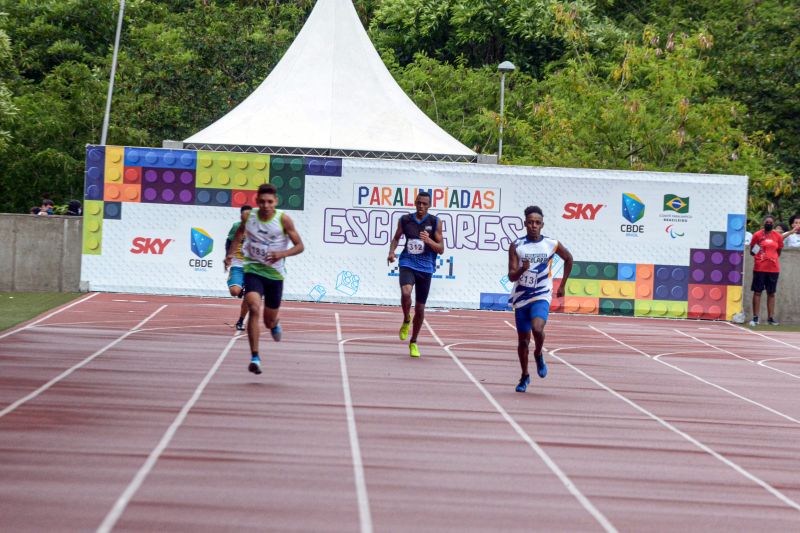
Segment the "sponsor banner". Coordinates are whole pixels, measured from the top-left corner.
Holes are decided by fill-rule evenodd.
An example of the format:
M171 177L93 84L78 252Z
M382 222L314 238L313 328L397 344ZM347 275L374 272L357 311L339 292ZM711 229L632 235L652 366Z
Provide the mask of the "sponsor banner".
M402 215L414 212L414 198L420 190L430 191L433 205L430 210L440 221L446 251L438 257L428 305L470 308L479 308L482 294L507 294L512 285L507 280L508 248L515 239L524 236L524 208L538 204L544 212L543 234L558 240L581 262L689 266L691 249L708 249L710 231L726 232L729 215L745 212L747 177L518 167L486 165L346 159L341 161L341 175L304 174L293 190L284 176L286 195L303 193L297 208L284 211L293 221L307 248L303 254L287 259L284 292L286 299L394 304L399 303L398 264L387 265L388 248ZM102 219L102 253L84 254L82 278L95 290L222 296L228 294L224 266L225 242L230 226L240 218L235 196L218 187L206 195L197 193L194 203L207 205L175 205L163 203L123 203L120 217ZM564 266L555 261L556 278Z

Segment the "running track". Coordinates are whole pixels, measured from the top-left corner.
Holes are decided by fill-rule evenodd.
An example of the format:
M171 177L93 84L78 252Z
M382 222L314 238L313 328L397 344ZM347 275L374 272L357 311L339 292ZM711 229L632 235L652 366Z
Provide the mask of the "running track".
M238 300L92 294L0 336L0 529L4 531L506 531L800 531L800 333L752 332L724 323L552 315L547 330L549 378L535 379L525 395L513 392L518 375L511 313L471 311L429 312L420 340L423 358L412 360L396 334L400 318L398 309L367 306L286 303L282 311L283 343L262 336L263 375L249 375L247 341L233 330Z

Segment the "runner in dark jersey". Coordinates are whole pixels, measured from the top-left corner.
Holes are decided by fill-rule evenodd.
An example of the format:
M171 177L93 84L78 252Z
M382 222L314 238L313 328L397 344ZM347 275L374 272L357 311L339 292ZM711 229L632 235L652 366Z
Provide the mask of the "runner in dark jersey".
M420 353L417 344L417 338L424 320L424 312L437 255L444 252L441 223L438 218L428 213L431 202L431 195L426 191L420 191L415 200L416 213L404 215L398 222L398 226L391 244L387 260L390 265L396 258L395 251L402 236L406 236L406 243L399 260L399 279L401 291L401 304L404 317L399 333L400 340L405 340L408 336L411 321L411 289L415 286L415 309L412 333L409 343L409 353L411 357L419 357Z

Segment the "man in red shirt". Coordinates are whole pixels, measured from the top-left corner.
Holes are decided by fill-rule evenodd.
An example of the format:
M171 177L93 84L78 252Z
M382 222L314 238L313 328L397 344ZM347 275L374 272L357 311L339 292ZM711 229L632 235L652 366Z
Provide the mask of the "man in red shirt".
M767 289L767 299L768 325L777 325L774 315L775 296L780 269L779 257L784 246L782 236L778 231L774 231L774 218L768 215L764 218L763 229L758 231L754 234L750 243L750 253L754 258L754 268L751 289L753 293L753 316L749 326L756 326L759 322L759 314L762 290Z

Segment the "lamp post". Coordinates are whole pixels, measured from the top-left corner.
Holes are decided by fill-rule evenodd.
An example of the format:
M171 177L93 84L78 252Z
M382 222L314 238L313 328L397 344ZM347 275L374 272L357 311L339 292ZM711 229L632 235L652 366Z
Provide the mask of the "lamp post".
M125 0L120 0L120 5L113 52L112 65L105 112L102 129L100 145L105 145L106 144L111 104L115 75L118 53L121 30L125 5Z
M504 105L505 79L506 73L514 71L517 68L509 61L504 61L497 67L501 74L500 110L499 140L498 153L498 164L500 163L502 156L503 130Z

